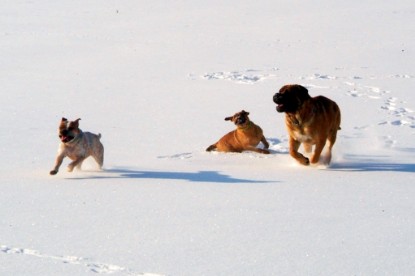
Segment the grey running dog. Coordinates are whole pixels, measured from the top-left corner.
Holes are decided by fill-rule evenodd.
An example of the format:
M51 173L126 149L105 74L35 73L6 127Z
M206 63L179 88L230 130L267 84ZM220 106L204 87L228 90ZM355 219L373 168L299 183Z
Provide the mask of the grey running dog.
M51 176L57 174L60 166L65 157L69 157L72 161L68 166L68 171L72 172L75 167L81 170L82 162L91 155L98 164L100 169L102 168L104 156L104 148L101 142L100 143L101 134L97 135L89 132L83 132L79 127L79 119L73 121L69 121L65 118L62 118L58 131L58 134L61 141L56 159L55 166L50 172Z

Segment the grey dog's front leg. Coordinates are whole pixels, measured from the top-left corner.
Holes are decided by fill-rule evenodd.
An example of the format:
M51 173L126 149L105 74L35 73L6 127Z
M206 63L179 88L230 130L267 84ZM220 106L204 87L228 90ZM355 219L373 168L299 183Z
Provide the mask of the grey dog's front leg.
M85 157L79 157L79 158L75 160L69 164L67 170L68 172L72 172L74 168L79 166L79 169L82 164L82 162L87 158Z
M50 171L50 175L55 175L57 174L65 156L65 154L61 153L56 157L55 165L54 169Z

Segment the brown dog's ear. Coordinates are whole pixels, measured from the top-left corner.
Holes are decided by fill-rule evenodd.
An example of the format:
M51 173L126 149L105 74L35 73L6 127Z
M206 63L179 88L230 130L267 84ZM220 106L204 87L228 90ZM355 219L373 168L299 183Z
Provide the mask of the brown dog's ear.
M293 88L293 87L297 85L288 84L283 86L282 86L278 92L279 93L284 93L288 90Z
M67 122L68 120L66 118L62 117L61 122Z
M233 116L229 117L227 117L223 120L227 121L232 120Z
M300 85L296 85L295 89L298 91L298 96L302 102L310 98L309 93L308 95L308 90L304 87Z
M244 110L243 110L240 112L246 115L249 115L250 113Z

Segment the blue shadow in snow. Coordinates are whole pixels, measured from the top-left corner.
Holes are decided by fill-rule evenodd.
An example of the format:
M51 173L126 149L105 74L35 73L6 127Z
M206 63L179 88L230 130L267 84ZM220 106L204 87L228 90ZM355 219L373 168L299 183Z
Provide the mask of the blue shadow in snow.
M415 172L415 163L397 163L383 162L387 156L374 156L352 155L345 155L345 162L335 162L330 165L330 170L345 171L384 171L407 172Z
M152 179L175 180L184 180L192 182L201 182L224 183L274 183L279 181L268 181L256 180L242 179L236 178L214 171L185 172L176 172L154 171L146 171L126 169L108 169L103 171L103 174L91 176L75 178L70 179L121 179L125 178L136 179Z

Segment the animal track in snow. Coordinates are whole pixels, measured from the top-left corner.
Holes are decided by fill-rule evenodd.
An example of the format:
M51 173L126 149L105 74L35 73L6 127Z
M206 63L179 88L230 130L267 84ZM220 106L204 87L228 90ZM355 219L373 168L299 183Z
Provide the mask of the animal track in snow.
M345 93L348 95L354 97L360 97L366 95L363 93L361 93L356 90L350 90Z
M369 86L361 85L355 82L347 81L343 83L348 86L352 87L352 89L347 91L346 94L347 95L354 97L366 97L372 99L381 99L382 96L391 92L384 90L381 89L381 88L373 86Z
M390 75L389 78L404 78L408 79L411 78L415 78L415 76L406 74L397 74L395 75Z
M389 148L394 146L397 142L397 141L393 139L391 135L389 135L380 137L383 141L385 146Z
M307 87L305 88L309 88L324 89L328 89L331 87L327 86L323 86L312 84L310 84L306 83L308 84L303 84L303 86Z
M319 79L326 80L335 80L339 78L336 76L332 76L324 74L314 73L313 75L304 77L300 77L300 79L313 80Z
M237 83L248 84L253 84L260 81L273 76L275 76L267 71L274 71L279 69L273 68L270 70L262 70L250 69L241 71L223 72L218 72L208 73L202 76L204 79L211 80L229 80Z
M57 256L44 254L38 251L30 249L16 248L11 247L4 245L0 245L0 252L7 254L14 254L32 256L45 259L56 260L63 262L61 263L76 265L81 265L86 267L92 272L101 274L122 273L126 275L147 276L162 276L161 274L143 273L137 273L131 270L117 265L109 264L105 264L93 261L87 258L78 257L74 256Z
M193 157L193 154L190 152L186 152L188 153L181 153L172 155L164 156L159 156L156 158L161 159L188 159Z
M400 101L395 97L389 97L389 98L385 100L384 104L380 108L386 111L391 115L397 118L397 120L394 120L381 123L382 124L390 124L396 126L409 126L413 128L415 127L415 117L411 114L415 112L414 111L408 108L401 106L404 103Z
M270 146L269 149L276 152L281 153L288 153L289 151L287 144L288 144L288 138L276 139L278 138L267 138L268 141Z
M412 110L408 108L401 107L397 107L397 98L393 97L391 97L387 99L384 104L381 108L390 112L390 114L400 117L408 116L413 119L413 116L409 116L409 114L413 113L413 110Z

